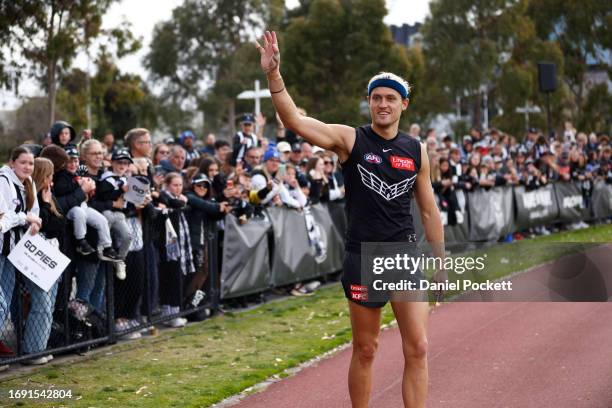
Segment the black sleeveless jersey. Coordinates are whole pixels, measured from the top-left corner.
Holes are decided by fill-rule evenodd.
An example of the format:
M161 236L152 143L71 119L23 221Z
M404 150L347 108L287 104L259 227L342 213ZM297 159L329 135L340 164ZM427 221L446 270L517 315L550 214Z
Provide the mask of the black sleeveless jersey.
M346 250L353 252L360 252L361 242L397 242L414 241L414 228L410 208L413 187L421 164L421 147L419 141L399 131L395 138L387 141L372 130L371 125L356 128L356 137L354 146L348 158L342 165L342 171L345 183L345 209L347 217Z

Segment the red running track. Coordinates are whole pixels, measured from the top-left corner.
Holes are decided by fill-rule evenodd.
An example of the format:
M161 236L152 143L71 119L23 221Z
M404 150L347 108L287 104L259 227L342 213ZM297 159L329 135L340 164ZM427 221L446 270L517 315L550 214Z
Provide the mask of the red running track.
M429 321L429 394L427 408L515 408L519 407L558 408L612 408L612 303L526 302L452 302L433 309ZM243 408L311 407L322 408L350 407L347 383L347 374L351 351L350 347L303 370L293 376L272 384L262 392L245 397L237 406ZM402 408L401 387L403 364L399 331L394 328L382 332L373 371L374 380L370 408ZM522 290L505 298L510 299L519 292L523 299L545 300L560 297L548 289L545 283L551 281L551 265L545 265L511 279ZM611 292L609 246L589 251L589 256L603 273L604 279L599 284L607 293ZM579 278L569 281L570 287L582 289L591 287ZM477 299L480 295L472 293L467 299Z
M429 330L429 365L430 373L428 407L501 407L612 408L612 303L462 303L458 302L437 307L430 317ZM272 385L262 392L247 397L237 405L245 408L266 407L350 407L346 377L351 351L350 346L336 355ZM403 367L399 331L395 328L383 331L374 367L374 385L370 406L383 408L402 407L401 390L401 378Z

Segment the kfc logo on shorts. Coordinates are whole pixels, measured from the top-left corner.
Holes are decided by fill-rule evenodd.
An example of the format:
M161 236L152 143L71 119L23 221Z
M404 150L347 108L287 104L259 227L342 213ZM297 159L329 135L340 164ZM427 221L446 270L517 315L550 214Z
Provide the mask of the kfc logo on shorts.
M368 299L368 295L367 293L355 292L351 292L351 298L352 300L363 301L367 301Z
M351 283L350 288L351 299L359 301L367 301L368 299L368 292L367 294L368 289L367 285L360 285L352 284Z
M394 168L402 170L406 170L415 171L415 167L413 159L405 157L395 156L390 156L391 166Z
M379 156L373 153L366 153L364 156L364 160L370 163L377 164L383 163L382 162L382 158Z

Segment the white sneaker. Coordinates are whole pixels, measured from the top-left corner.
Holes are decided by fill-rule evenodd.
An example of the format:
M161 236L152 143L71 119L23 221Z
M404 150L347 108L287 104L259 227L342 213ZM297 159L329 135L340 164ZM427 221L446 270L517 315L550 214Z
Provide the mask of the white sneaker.
M186 320L182 318L178 317L175 318L170 320L166 322L164 322L164 325L174 328L177 328L184 327L186 323Z
M125 262L121 261L117 261L119 262L114 263L115 271L117 279L121 280L125 280L126 276L126 266Z
M132 332L122 336L121 335L121 339L132 340L136 339L140 339L142 337L141 333L137 331L138 332Z
M46 357L45 356L41 356L43 357L34 358L21 361L22 364L27 365L42 365L47 364L48 361Z
M309 283L304 285L304 286L306 289L307 293L309 293L313 292L321 286L321 282L317 280L310 282Z

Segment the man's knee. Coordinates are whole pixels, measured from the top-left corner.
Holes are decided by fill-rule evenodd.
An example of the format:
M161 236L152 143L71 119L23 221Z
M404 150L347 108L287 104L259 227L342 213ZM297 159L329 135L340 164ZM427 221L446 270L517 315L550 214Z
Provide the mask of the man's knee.
M403 343L403 349L406 360L421 360L426 359L428 350L428 339L424 336L409 339Z
M357 356L359 360L362 365L367 365L372 364L378 347L378 343L376 339L372 341L358 341L353 343L353 353Z

